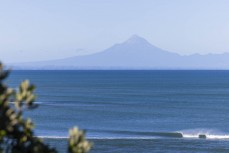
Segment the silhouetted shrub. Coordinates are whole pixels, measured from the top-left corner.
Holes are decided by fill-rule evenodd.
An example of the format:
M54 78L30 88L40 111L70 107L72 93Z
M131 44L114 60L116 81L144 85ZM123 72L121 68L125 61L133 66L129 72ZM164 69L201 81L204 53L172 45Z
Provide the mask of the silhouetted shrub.
M35 136L33 131L34 125L32 121L28 118L23 118L23 112L27 109L34 109L38 107L34 104L35 96L34 94L35 86L27 80L23 81L19 86L17 90L10 88L4 84L4 80L6 79L10 72L9 70L5 70L1 62L0 64L0 153L57 153L56 149L51 147L43 142L42 139ZM70 135L68 141L68 153L86 153L90 151L91 145L89 141L85 139L85 135L84 132L75 127L69 131Z

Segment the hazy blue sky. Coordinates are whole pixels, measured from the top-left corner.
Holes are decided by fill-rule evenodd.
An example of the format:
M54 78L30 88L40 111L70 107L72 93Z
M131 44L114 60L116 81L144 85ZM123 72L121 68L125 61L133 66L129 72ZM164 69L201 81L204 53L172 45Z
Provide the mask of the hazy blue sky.
M145 38L154 45L167 50L183 54L202 53L200 54L229 52L229 0L36 0L0 0L0 58L7 62L29 61L51 59L66 57L75 55L86 54L100 51L114 44L125 40L132 35L136 34Z

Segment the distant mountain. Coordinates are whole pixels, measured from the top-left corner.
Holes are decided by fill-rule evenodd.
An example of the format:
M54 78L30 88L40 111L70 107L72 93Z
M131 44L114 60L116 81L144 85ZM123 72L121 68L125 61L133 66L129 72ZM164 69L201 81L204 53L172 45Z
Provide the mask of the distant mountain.
M196 54L188 56L181 56L181 55L163 50L151 44L146 40L136 35L134 35L126 41L122 43L113 45L113 46L101 52L90 55L79 56L63 59L49 61L33 62L27 63L13 64L14 69L229 69L229 53L219 54L214 54L202 55Z

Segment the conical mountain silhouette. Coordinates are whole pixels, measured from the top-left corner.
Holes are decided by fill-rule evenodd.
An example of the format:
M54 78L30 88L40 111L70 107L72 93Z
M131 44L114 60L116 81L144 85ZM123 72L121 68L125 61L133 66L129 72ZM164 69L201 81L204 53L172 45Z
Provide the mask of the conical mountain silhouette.
M213 55L215 54L207 55L199 55L197 54L189 56L181 56L181 55L163 50L151 44L143 38L136 35L134 35L122 43L113 45L113 46L101 52L90 55L81 56L77 56L69 58L58 60L40 62L26 63L20 64L15 68L40 69L229 69L229 54L221 54Z

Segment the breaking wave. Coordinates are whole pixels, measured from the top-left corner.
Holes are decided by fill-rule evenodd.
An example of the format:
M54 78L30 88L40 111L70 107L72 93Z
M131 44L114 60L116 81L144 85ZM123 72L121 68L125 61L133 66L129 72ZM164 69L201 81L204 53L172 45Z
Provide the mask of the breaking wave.
M102 133L107 133L108 135L106 136L89 136L86 138L91 139L151 139L170 138L197 139L228 139L229 141L229 134L226 134L222 132L216 130L198 129L191 129L189 130L185 130L173 132L149 132L129 131L125 131L105 130L100 130L102 131L96 130L91 130L92 133L92 131ZM69 137L65 136L38 136L38 137L46 139L66 139ZM109 135L111 135L113 136L109 136Z
M181 133L183 138L198 138L213 139L229 139L229 134L227 134L218 130L206 129L191 129L187 130L183 130L179 132Z

